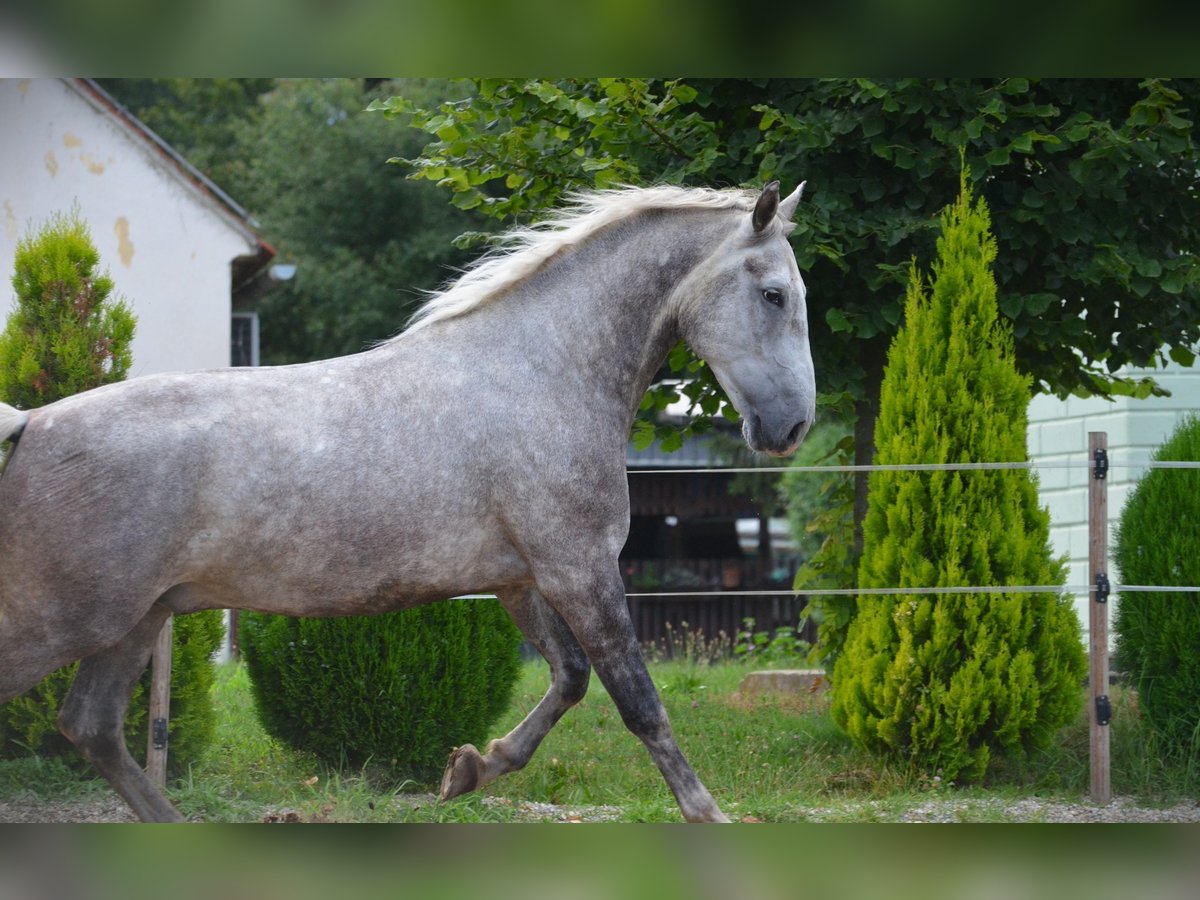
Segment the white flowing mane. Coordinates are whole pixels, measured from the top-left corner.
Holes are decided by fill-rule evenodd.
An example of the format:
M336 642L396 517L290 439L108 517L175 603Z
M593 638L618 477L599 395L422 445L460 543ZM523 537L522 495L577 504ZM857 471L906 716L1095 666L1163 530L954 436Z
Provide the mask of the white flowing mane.
M455 317L483 305L506 289L528 278L561 251L579 244L606 226L642 211L664 209L752 209L759 192L739 189L683 188L671 185L645 188L624 187L601 191L568 194L569 205L552 213L546 219L528 227L514 229L500 236L498 245L464 270L461 276L431 297L413 317L405 333L435 322Z

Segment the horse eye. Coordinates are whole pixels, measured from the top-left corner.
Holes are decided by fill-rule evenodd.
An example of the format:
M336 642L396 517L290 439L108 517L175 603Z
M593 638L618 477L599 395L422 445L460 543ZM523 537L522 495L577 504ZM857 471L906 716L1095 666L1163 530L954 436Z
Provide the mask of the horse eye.
M777 289L769 288L762 291L763 298L768 302L778 307L782 307L784 302L784 297L783 292Z

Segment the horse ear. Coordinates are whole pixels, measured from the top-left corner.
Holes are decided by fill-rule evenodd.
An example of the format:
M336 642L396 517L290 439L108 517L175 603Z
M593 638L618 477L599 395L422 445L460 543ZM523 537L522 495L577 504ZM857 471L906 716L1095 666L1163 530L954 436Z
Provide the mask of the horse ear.
M792 220L802 195L806 182L802 182L789 196L780 202L778 212L781 217L787 221Z
M763 231L774 218L779 206L779 181L773 181L764 187L753 212L752 217L753 228L757 232Z

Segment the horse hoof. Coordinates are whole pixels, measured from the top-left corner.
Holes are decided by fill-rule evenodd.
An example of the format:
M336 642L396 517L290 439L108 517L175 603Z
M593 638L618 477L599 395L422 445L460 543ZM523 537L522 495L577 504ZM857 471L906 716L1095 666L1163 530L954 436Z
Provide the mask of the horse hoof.
M446 801L474 790L479 784L483 768L483 758L471 743L454 749L451 754L441 782L440 794L441 800Z

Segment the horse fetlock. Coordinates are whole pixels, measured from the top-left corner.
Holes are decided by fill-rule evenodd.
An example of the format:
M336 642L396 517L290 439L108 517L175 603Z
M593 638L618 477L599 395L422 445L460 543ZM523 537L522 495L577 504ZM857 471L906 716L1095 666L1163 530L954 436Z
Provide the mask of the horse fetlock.
M529 753L521 753L519 743L517 747L518 754L514 755L510 748L510 737L494 739L487 744L483 759L489 776L487 780L491 780L499 776L522 768L528 760Z
M685 815L685 819L690 823L701 823L728 824L732 821L718 808L714 807L712 811L698 814Z
M691 783L682 785L676 790L673 784L673 791L685 821L692 823L727 823L731 821L721 810L710 793L699 781L688 778Z

